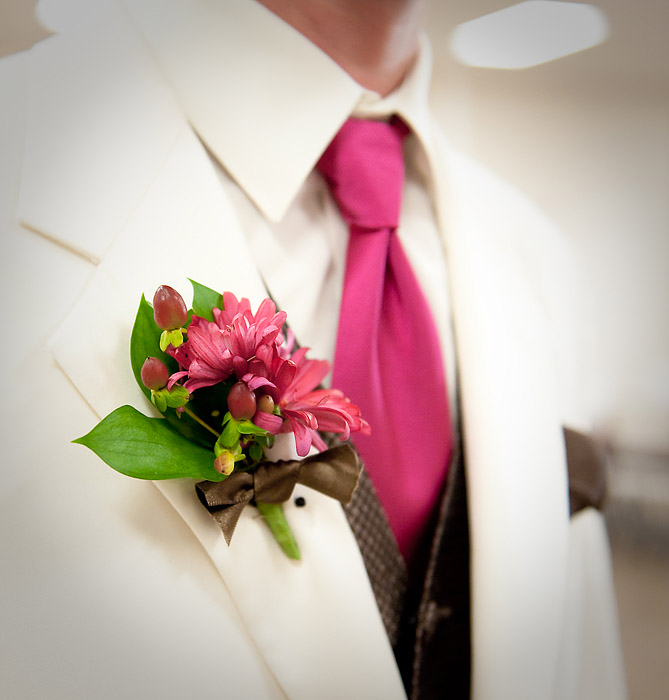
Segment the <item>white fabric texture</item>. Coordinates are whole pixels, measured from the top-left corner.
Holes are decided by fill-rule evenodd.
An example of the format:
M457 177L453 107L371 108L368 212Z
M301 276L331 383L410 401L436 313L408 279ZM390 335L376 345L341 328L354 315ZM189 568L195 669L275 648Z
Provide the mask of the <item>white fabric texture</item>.
M9 396L19 398L3 406L7 443L3 489L4 627L12 636L2 673L10 697L176 698L228 693L238 698L403 697L403 691L357 551L341 512L327 504L299 514L289 505L288 517L305 552L318 552L319 540L331 543L331 554L319 552L320 566L272 577L284 559L264 548L271 543L248 515L239 534L252 550L248 557L221 549L222 537L203 516L191 491L167 485L173 510L151 486L119 477L83 449L66 443L89 430L97 419L123 402L147 409L127 369L127 341L138 298L163 282L184 290L187 276L249 296L255 305L264 294L258 267L287 311L301 342L328 357L336 320L321 312L335 301L342 246L340 224L327 198L301 212L301 201L322 189L311 167L343 121L357 109L396 111L363 91L325 56L252 0L131 0L98 4L43 0L43 9L63 33L2 64L2 162L3 295L16 303ZM580 520L579 535L570 537L561 426L565 419L557 363L562 357L550 325L562 299L550 282L565 250L559 234L520 196L441 141L423 100L401 94L397 110L415 132L405 216L418 220L407 246L448 342L450 308L453 312L467 465L472 545L473 697L482 700L578 697L580 690L557 696L558 677L573 674L569 688L594 688L577 663L566 663L564 622L574 606L573 581L588 587L582 600L600 600L601 605L584 607L588 629L613 629L605 556L582 557L583 547L605 548L598 513ZM265 588L273 601L306 599L295 626L287 620L285 650L270 617L253 610L253 592ZM272 74L277 41L295 47L284 58L302 71L291 81ZM283 269L294 242L318 262L299 271L300 285ZM609 674L620 668L614 640L596 666ZM442 256L434 274L422 247L447 252L449 299ZM315 244L301 230L312 213L325 224ZM420 93L428 76L420 65L403 90ZM178 510L207 550L207 557L176 514ZM598 637L582 636L584 660ZM295 95L275 111L277 91ZM441 241L425 215L434 207ZM623 693L619 677L599 686ZM569 577L578 562L591 573ZM433 199L422 195L424 182L435 189Z

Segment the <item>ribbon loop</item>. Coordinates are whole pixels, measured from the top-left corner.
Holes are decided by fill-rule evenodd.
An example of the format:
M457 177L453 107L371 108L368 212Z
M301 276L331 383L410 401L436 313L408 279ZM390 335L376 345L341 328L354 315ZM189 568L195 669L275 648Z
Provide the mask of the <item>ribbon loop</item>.
M261 463L253 474L255 495L253 500L276 504L284 502L289 499L294 487L298 480L302 466L300 461L289 460L283 461Z
M281 503L289 500L296 483L301 483L338 500L344 505L348 504L357 485L360 472L360 464L356 451L349 445L341 445L303 459L261 463L254 472L235 472L221 482L199 482L196 486L198 497L222 530L226 540L229 545L243 508L254 501L270 503Z

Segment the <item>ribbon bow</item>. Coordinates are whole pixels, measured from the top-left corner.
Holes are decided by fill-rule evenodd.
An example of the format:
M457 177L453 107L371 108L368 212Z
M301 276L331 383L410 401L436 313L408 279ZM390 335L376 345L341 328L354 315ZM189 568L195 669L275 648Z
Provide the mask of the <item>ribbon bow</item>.
M358 455L350 445L341 445L300 460L285 460L274 462L262 462L253 473L245 472L235 472L221 482L199 482L196 487L199 498L210 514L220 527L229 545L242 511L251 501L278 504L289 500L296 483L301 483L338 500L344 505L348 504L357 485L360 472Z

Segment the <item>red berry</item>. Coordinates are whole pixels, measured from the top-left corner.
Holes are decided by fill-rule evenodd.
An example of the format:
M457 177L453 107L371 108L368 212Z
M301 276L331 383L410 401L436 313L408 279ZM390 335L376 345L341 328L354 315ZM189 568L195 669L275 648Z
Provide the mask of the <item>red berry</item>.
M169 373L168 369L162 361L154 357L148 357L145 361L141 369L140 374L142 382L147 389L154 390L160 390L167 384L169 377Z
M231 389L228 396L228 409L235 420L243 420L252 418L256 411L256 396L248 387L244 382L237 382Z
M180 328L186 324L188 319L188 312L184 301L181 295L175 290L168 286L164 285L159 287L154 294L153 301L154 319L159 328L163 330L174 330Z
M275 403L272 397L267 394L262 394L257 400L257 410L262 411L268 413L273 413L275 407Z

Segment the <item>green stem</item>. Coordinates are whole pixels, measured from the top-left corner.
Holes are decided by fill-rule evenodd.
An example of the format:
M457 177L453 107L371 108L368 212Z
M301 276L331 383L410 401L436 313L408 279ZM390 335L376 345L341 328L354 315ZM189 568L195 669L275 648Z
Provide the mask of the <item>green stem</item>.
M259 512L267 524L280 547L289 558L297 560L301 559L300 553L297 543L285 517L281 504L276 504L261 502L256 502L256 506Z
M221 435L208 425L186 406L183 406L183 411L194 420L203 427L219 439L220 436Z

